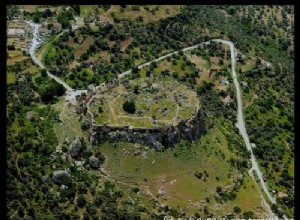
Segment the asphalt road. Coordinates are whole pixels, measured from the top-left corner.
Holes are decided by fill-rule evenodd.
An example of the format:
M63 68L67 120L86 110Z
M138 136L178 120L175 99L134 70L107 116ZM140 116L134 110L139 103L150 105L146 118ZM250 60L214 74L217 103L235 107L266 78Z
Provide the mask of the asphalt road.
M252 148L250 144L248 135L246 129L244 120L243 116L242 105L242 101L239 84L236 73L235 69L236 57L236 52L234 46L234 44L230 41L219 39L215 39L211 41L220 42L229 46L231 53L231 64L233 81L236 88L236 93L238 108L237 120L238 122L238 127L241 134L245 143L247 149L250 153L250 159L252 166L252 167L249 171L249 175L250 175L254 182L256 182L255 177L254 179L253 171L256 171L258 177L263 190L272 204L276 204L276 201L271 195L264 180L263 181L263 176L262 172L261 172L256 159L253 153ZM265 200L263 196L262 197L263 201L268 209L271 216L269 217L277 218L277 216L271 211L270 207L266 201Z
M35 55L35 51L38 45L38 40L37 42L38 34L38 30L41 25L39 24L34 23L30 22L27 21L28 25L33 29L33 33L32 31L33 36L30 48L29 49L29 53L34 63L36 63L41 69L45 69L45 68L41 61L37 59L37 58ZM63 85L66 90L67 90L66 95L66 100L72 101L74 102L76 96L82 94L80 93L85 93L88 91L86 90L74 90L64 82L64 81L50 73L51 72L47 71L47 75L52 78L60 84Z

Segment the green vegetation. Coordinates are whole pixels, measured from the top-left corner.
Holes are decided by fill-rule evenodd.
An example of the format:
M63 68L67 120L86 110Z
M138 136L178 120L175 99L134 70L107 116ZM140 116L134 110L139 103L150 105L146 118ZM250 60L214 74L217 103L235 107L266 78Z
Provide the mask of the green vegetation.
M278 202L270 207L278 215L285 213L288 218L294 218L294 31L294 7L289 5L279 6L260 6L193 5L187 6L127 5L67 6L47 5L31 6L7 6L8 21L16 15L23 15L25 19L37 22L51 22L57 20L63 24L63 32L52 38L39 52L43 51L42 60L49 71L62 79L73 88L86 89L88 85L113 82L119 73L132 69L132 74L127 75L128 87L120 85L106 93L96 95L89 107L97 124L144 127L161 126L178 122L177 116L189 120L199 106L203 112L207 133L193 143L183 141L173 148L158 152L141 145L126 143L107 143L90 148L88 125L82 124L85 118L63 100L64 89L35 66L28 55L12 45L12 38L8 39L7 58L7 192L8 218L13 219L161 219L167 214L177 218L189 216L202 217L246 218L267 217L258 192L248 173L250 167L249 154L236 127L236 99L230 71L230 54L227 46L216 43L201 46L189 52L181 52L164 60L138 70L138 65L167 53L215 38L228 39L233 41L238 52L236 67L243 98L245 122L251 143L255 144L253 151L265 176L268 187ZM79 158L86 161L84 165L75 165L73 159L67 159L70 144L76 136L80 137L82 152ZM62 184L54 183L52 179L53 170L66 170L71 174L72 178ZM97 157L102 167L100 171L89 164L90 155ZM123 104L134 100L135 111L123 109ZM178 102L173 101L178 93L187 98ZM71 24L79 25L78 29L72 30ZM74 20L79 14L82 19Z
M259 195L251 180L247 175L247 169L234 165L242 158L236 157L233 149L239 146L242 142L238 136L234 136L240 143L233 146L229 139L226 134L231 135L233 126L224 121L217 126L209 131L206 135L202 136L198 142L191 144L183 141L174 148L168 149L163 152L157 152L152 149L148 149L143 146L124 143L115 144L114 147L107 143L101 146L102 152L109 159L105 165L105 170L122 185L128 184L138 186L140 190L157 197L158 201L163 203L174 209L187 208L187 213L189 216L193 215L197 212L203 215L204 210L199 212L199 207L187 207L188 200L192 200L193 205L209 197L211 201L205 203L213 216L221 215L226 210L231 211L233 206L239 206L246 210L250 210L254 211L258 204ZM239 179L239 169L243 170L244 180ZM217 210L214 207L214 202L221 206L223 211ZM218 186L223 189L220 195L215 191ZM159 195L159 189L165 190L165 195ZM259 214L255 214L262 217L262 210ZM222 126L227 133L223 133ZM230 161L236 161L232 165ZM198 173L196 178L194 173ZM250 191L252 196L249 196ZM248 199L246 203L246 196Z
M135 113L136 110L135 103L132 99L131 101L126 100L123 105L123 110L128 113L131 114Z

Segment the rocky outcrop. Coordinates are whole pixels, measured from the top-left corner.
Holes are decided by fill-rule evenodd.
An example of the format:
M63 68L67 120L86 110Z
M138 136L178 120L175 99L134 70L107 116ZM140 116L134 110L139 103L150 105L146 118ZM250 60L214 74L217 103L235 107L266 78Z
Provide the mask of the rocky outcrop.
M26 118L30 120L33 119L36 114L34 111L28 111L26 114Z
M69 148L69 152L72 157L78 157L82 151L83 148L82 147L81 142L79 137L77 136L72 142Z
M143 144L150 146L160 151L166 148L175 146L181 139L185 139L191 142L197 139L201 134L205 133L205 127L202 112L199 110L197 114L193 119L181 121L178 125L158 128L145 129L143 128L132 128L127 126L123 127L113 127L104 125L104 126L93 125L90 131L90 143L92 144L101 143L105 141L113 142L124 141Z
M81 113L86 114L87 110L87 107L86 106L80 107L82 106L79 106L76 108L77 114L83 114Z
M89 158L89 162L91 166L95 168L99 168L99 159L98 158L94 156L90 156Z
M71 177L69 173L67 171L63 170L56 170L58 171L53 171L53 181L56 183L62 183L66 180L70 179Z
M41 177L43 183L48 182L49 178L47 175L45 175Z

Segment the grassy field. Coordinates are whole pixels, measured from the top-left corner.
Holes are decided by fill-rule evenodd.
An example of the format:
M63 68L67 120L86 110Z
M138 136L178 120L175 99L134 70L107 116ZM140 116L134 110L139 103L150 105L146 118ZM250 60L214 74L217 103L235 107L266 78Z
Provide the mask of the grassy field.
M120 5L112 5L111 8L106 11L105 10L94 5L82 5L80 6L81 12L81 16L93 15L105 18L111 22L113 22L113 18L112 13L115 14L116 17L120 19L129 19L135 21L135 18L136 19L141 16L143 19L142 23L145 24L153 22L155 22L161 19L179 14L181 5L154 5L148 6L149 10L148 12L143 6L139 6L139 10L137 11L132 10L132 5L127 5L123 12L121 9ZM151 10L155 11L152 14Z
M89 12L94 8L97 6L93 5L95 6L91 5L80 5L80 16L83 16L88 14L88 12Z
M16 81L16 77L14 72L7 72L7 84L10 84L15 82Z
M230 190L233 186L239 174L236 168L231 166L228 161L231 157L225 137L219 129L217 128L211 130L196 143L185 146L181 143L174 148L161 153L137 144L130 144L120 143L112 145L107 143L101 146L101 151L106 157L105 169L111 178L115 179L119 182L138 186L142 190L156 197L159 189L166 191L164 195L156 198L161 202L175 209L186 208L188 214L193 214L196 212L203 213L203 206L206 205L212 213L216 216L232 212L233 206L238 206L243 210L251 210L261 216L264 212L260 207L260 201L258 193L249 177L245 176L244 183L244 187L238 191L236 199L222 204L217 202L207 202L206 197L213 201L216 195L216 187L220 186L224 189ZM196 178L194 174L197 172L202 172L206 171L209 176L205 180ZM226 155L224 160L222 154Z
M42 11L46 10L48 7L51 11L55 11L56 12L62 9L62 6L56 6L50 5L52 6L40 5L19 5L20 9L28 12L32 12L31 13L36 11L37 10L41 12Z
M21 62L29 59L29 56L24 56L22 53L22 51L16 50L12 51L8 51L7 64L7 66L11 66L16 64L17 62Z

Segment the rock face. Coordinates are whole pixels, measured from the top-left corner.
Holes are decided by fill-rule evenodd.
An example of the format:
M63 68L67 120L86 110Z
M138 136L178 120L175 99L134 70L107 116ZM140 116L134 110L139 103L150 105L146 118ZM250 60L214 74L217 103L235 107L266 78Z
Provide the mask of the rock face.
M56 170L58 171L53 171L53 181L56 183L64 183L62 182L66 179L70 179L71 178L70 174L66 171L62 170Z
M69 152L72 157L78 157L82 151L82 147L81 142L79 137L77 136L72 142L69 148Z
M93 156L92 156L90 157L89 158L89 162L91 166L95 168L99 168L99 159L97 157Z
M144 144L152 147L159 151L163 150L166 148L175 146L181 139L185 139L191 142L197 139L201 134L205 133L205 127L202 112L199 110L196 116L190 120L181 121L178 125L159 128L144 129L140 128L131 128L127 126L123 127L111 127L106 125L102 126L93 125L90 131L90 143L92 144L101 143L107 140L110 142L126 141L136 143Z
M44 175L45 176L41 176L43 177L41 178L43 183L48 182L49 178L48 176Z
M79 107L76 108L77 114L81 114L84 113L85 114L87 110L87 109L84 105L84 107L77 106Z
M30 120L33 118L35 118L33 117L37 114L33 111L28 111L26 114L26 118Z

